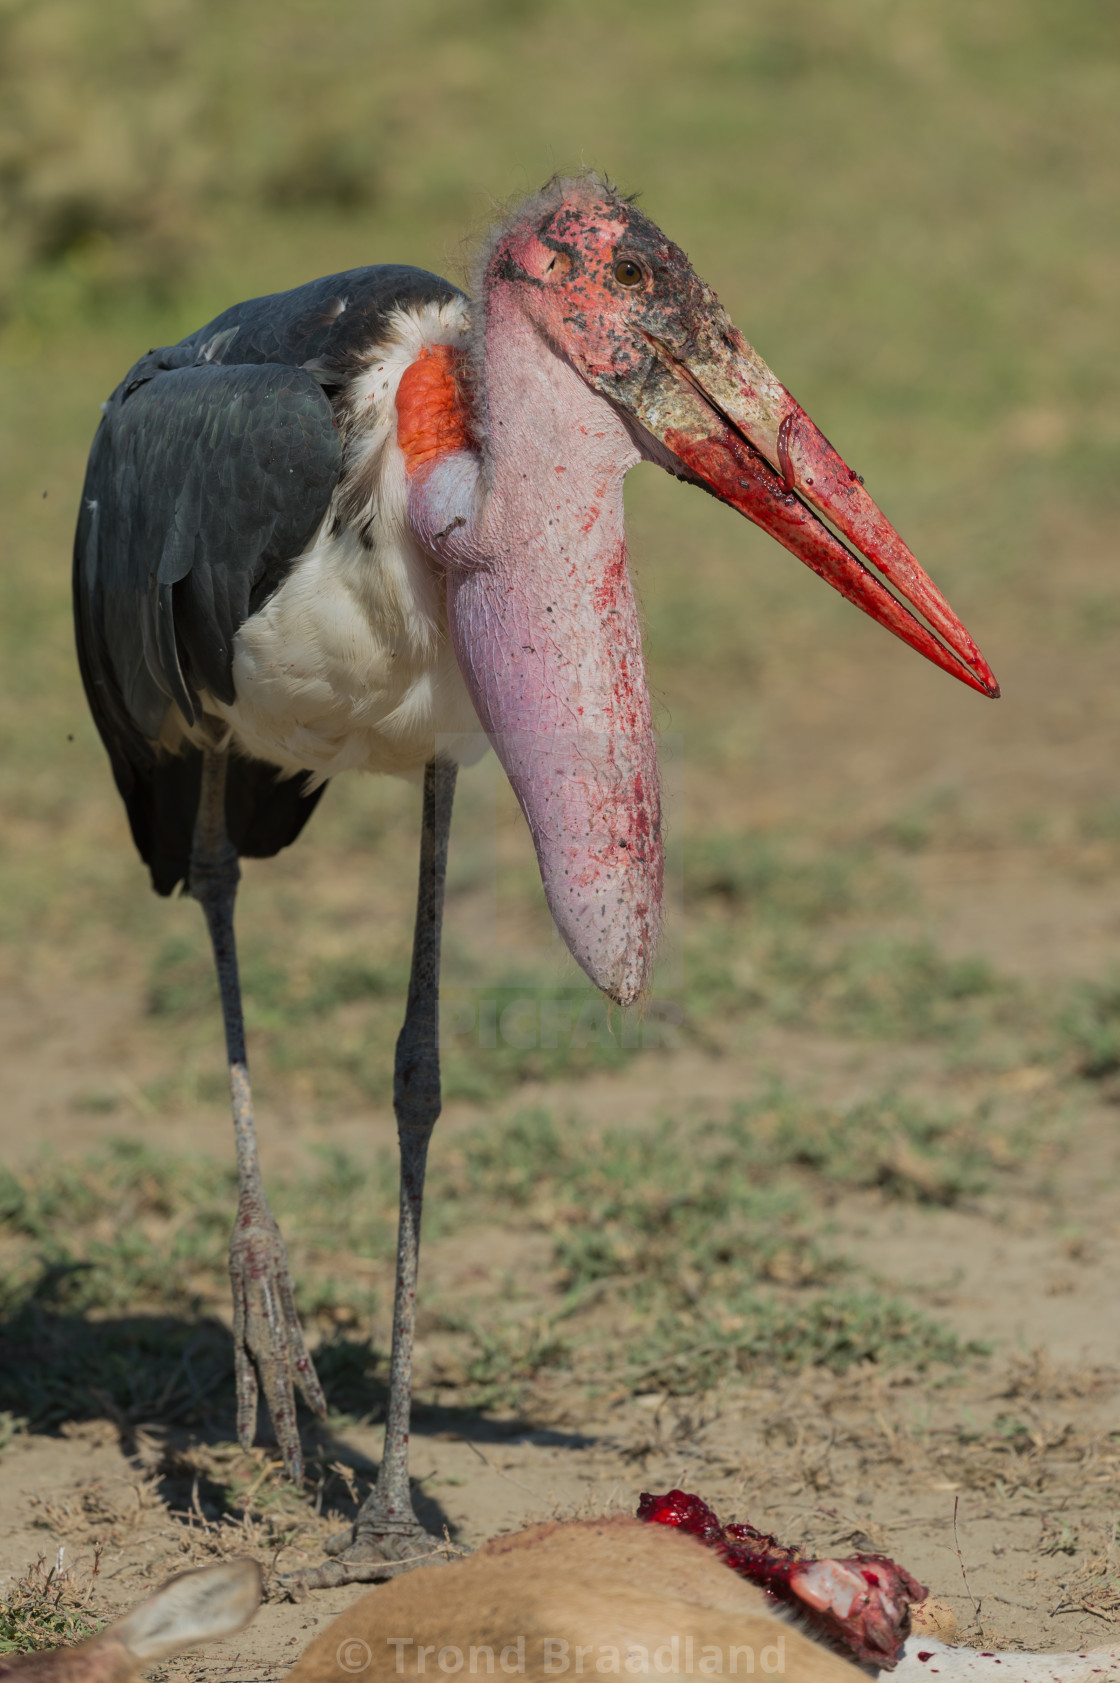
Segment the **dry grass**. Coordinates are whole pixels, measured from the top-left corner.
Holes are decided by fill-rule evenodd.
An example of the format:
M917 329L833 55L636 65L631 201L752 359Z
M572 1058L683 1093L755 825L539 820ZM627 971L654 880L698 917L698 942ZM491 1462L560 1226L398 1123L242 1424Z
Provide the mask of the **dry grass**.
M49 1563L43 1554L21 1574L9 1594L0 1602L0 1654L24 1653L66 1645L97 1633L102 1623L93 1609L103 1543L100 1538L94 1546L90 1564L64 1564L65 1549L60 1548L54 1561Z

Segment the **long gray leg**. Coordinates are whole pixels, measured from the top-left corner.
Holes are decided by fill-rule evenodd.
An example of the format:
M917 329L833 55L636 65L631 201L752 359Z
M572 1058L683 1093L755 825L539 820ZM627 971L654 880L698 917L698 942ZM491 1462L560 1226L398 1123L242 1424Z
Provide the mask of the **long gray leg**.
M412 1507L408 1469L413 1351L420 1228L426 1163L431 1134L441 1109L438 1026L440 948L448 840L457 766L439 759L428 763L425 773L418 898L406 1017L396 1047L394 1101L400 1151L400 1205L389 1397L384 1446L377 1483L361 1510L349 1538L343 1533L341 1557L292 1576L300 1590L375 1580L440 1551L439 1542L421 1527Z
M225 827L225 795L228 755L208 749L204 751L200 800L193 837L190 870L190 893L202 906L210 935L220 991L226 1041L238 1171L238 1210L230 1247L230 1270L233 1292L238 1437L243 1448L250 1448L255 1437L259 1378L288 1473L297 1483L303 1476L293 1383L298 1385L309 1407L322 1418L326 1413L325 1400L300 1328L285 1244L268 1205L259 1166L248 1069L234 929L234 907L240 872L238 856Z

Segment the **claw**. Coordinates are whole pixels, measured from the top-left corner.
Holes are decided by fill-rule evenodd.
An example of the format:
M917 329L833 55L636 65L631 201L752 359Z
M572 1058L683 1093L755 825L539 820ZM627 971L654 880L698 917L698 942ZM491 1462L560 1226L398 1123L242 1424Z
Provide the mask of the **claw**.
M251 1188L242 1192L230 1248L230 1270L234 1303L234 1337L238 1438L243 1449L251 1446L255 1435L259 1386L263 1392L288 1475L295 1483L302 1480L303 1462L296 1414L295 1385L318 1418L325 1418L326 1402L298 1320L286 1247L262 1192Z
M241 1268L243 1258L234 1240L231 1244L230 1271L234 1310L233 1334L237 1407L237 1434L240 1447L247 1451L252 1447L256 1430L258 1391L256 1371L247 1354L247 1323L245 1286Z
M350 1584L383 1582L418 1568L449 1563L468 1554L469 1550L452 1542L446 1535L441 1539L425 1532L415 1520L374 1535L363 1533L359 1519L348 1533L341 1533L330 1539L326 1552L335 1556L316 1567L305 1568L280 1578L281 1587L295 1600L301 1600L309 1590L339 1587ZM339 1541L347 1545L334 1551L329 1545Z

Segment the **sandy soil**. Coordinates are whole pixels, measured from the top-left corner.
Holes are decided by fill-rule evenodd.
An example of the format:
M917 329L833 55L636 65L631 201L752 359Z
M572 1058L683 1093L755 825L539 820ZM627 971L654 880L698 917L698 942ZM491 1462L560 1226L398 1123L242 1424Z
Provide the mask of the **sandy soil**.
M1113 1105L1084 1096L1043 1205L1026 1183L948 1210L897 1205L872 1192L838 1196L829 1212L832 1244L879 1277L891 1277L962 1336L990 1341L993 1353L957 1382L932 1385L916 1373L803 1375L696 1399L654 1393L589 1405L557 1394L517 1419L419 1409L413 1467L431 1520L469 1545L538 1517L632 1510L642 1489L698 1490L721 1513L839 1553L861 1544L888 1550L955 1608L963 1632L989 1643L1065 1649L1105 1640L1120 1600L1113 1586L1120 1461L1116 1422L1119 1144ZM1074 848L1061 816L1110 794L1116 703L1105 648L1072 674L1064 657L1010 656L1000 711L930 687L945 681L893 664L892 708L865 730L836 731L835 720L868 717L872 690L859 662L832 661L811 689L772 690L756 725L747 789L722 791L725 824L748 810L786 821L849 810L874 823L950 782L968 821L912 859L912 873L946 950L986 955L1000 970L1040 985L1106 972L1120 950L1120 881L1088 843ZM265 1531L224 1527L205 1503L206 1446L155 1428L124 1439L107 1420L15 1439L0 1456L0 1588L37 1558L64 1549L79 1582L100 1546L97 1611L118 1610L180 1565L250 1548L272 1568L272 1598L250 1631L187 1665L190 1674L278 1677L325 1620L363 1591L329 1591L295 1606L281 1595L275 1574L314 1559L345 1506L337 1480L320 1516L307 1507L285 1546L264 1548ZM151 1118L140 1089L160 1060L157 1032L142 1020L143 958L111 984L84 985L44 962L0 998L6 1105L0 1119L0 1154L14 1162L44 1145L75 1155L104 1135L105 1120L77 1107L76 1095L125 1071L137 1103L113 1118L114 1132L158 1133L165 1144L226 1151L228 1123L219 1103ZM984 1076L947 1067L936 1046L854 1044L770 1028L718 1059L692 1048L634 1062L628 1074L549 1089L551 1102L612 1120L744 1095L773 1073L839 1100L899 1083L902 1088L999 1100L1061 1080L1061 1072L1034 1065ZM267 1170L296 1163L323 1136L354 1145L392 1138L388 1105L321 1120L295 1098L260 1116ZM531 1240L505 1235L484 1248L431 1246L422 1280L447 1290L472 1271L536 1267ZM355 1430L329 1449L366 1481L377 1463L379 1431ZM1057 814L1052 846L1016 839L1019 818ZM453 1104L440 1125L438 1140L480 1119L472 1106Z

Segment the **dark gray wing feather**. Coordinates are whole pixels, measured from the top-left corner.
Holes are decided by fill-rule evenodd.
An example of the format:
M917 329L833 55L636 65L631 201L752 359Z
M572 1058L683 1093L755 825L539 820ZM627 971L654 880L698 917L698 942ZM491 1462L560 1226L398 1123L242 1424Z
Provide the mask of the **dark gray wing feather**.
M256 298L232 307L192 334L174 352L206 353L209 359L227 364L272 362L302 365L311 361L324 368L347 371L353 358L382 338L391 311L446 301L462 295L451 283L425 270L401 265L377 265L329 275L287 292Z
M109 401L91 452L75 540L74 593L79 662L91 707L129 813L133 834L158 890L167 894L187 873L200 770L198 751L171 757L154 745L173 702L193 722L200 689L233 703L233 641L241 624L274 592L309 543L327 511L342 465L330 397L382 336L393 309L454 298L458 289L423 270L382 265L326 277L305 286L235 306L175 346L151 352L137 363ZM268 856L295 838L320 795L302 795L302 779L282 779L273 767L238 759L228 780L227 827L240 852Z
M157 737L169 699L194 723L203 687L228 704L233 702L233 638L250 611L250 599L283 577L289 563L306 548L323 520L341 468L341 445L329 402L317 382L301 368L266 365L227 367L212 365L169 371L110 403L105 422L108 438L98 502L98 551L114 558L114 613L107 617L107 648L131 715L145 736ZM139 628L146 677L138 672L135 645Z

